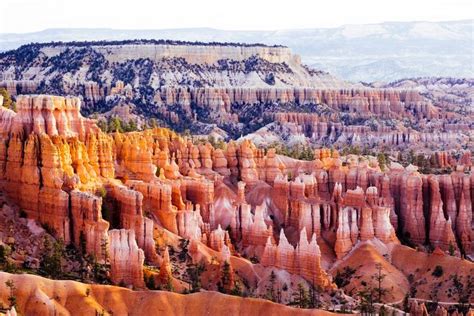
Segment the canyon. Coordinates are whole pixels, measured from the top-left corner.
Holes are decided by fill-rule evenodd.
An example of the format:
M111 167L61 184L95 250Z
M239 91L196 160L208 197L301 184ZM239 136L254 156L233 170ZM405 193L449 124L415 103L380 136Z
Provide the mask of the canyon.
M32 43L0 54L0 270L0 314L68 315L78 313L104 315L158 313L184 315L209 313L222 314L302 314L321 315L383 312L446 315L470 314L474 295L474 175L472 171L474 144L473 79L445 78L411 78L393 82L353 83L307 66L288 47L276 45L160 40L118 40L114 41Z
M354 290L364 282L376 286L373 276L379 269L388 277L381 282L388 291L378 299L385 303L401 302L407 294L414 299L433 299L434 288L440 301L454 302L466 296L469 303L474 299L470 286L474 272L474 212L474 178L469 152L460 160L450 160L451 172L442 174L423 174L413 164L405 167L393 161L382 168L376 156L343 154L334 149L318 148L313 150L313 160L300 160L279 154L273 149L260 148L247 139L225 143L221 146L183 136L162 126L141 131L105 133L96 124L96 119L82 117L81 109L85 101L75 96L32 95L16 95L16 112L0 105L0 184L2 249L10 249L9 264L19 269L28 266L31 272L36 271L37 261L44 270L45 257L39 253L49 247L40 240L62 241L107 270L106 282L139 291L99 285L90 286L66 281L41 281L34 276L0 275L3 281L10 278L16 283L19 312L25 313L36 303L47 314L57 311L65 315L72 312L80 301L72 298L84 292L85 309L116 314L130 309L138 299L152 303L154 296L168 307L184 301L192 307L204 297L241 306L239 312L273 309L279 313L293 313L286 307L259 300L226 296L204 291L184 296L147 290L165 289L182 293L204 290L270 299L288 305L302 288L319 293L317 307L328 310L332 305L344 306L344 310L357 309L358 297ZM436 117L439 113L412 93L371 92L369 99L384 98L412 102L417 111L407 112L395 106L380 107L375 103L364 104L371 111L391 117L429 116ZM307 124L305 115L277 114L277 119ZM341 89L335 94L324 92L306 95L340 98L350 97L351 93ZM77 262L63 257L60 266L72 271ZM116 306L103 298L109 294L114 301L131 300L127 306ZM53 294L41 282L48 282L64 289ZM8 306L8 291L2 283L2 306ZM452 283L467 289L458 294L452 292ZM448 155L438 154L439 164L448 163ZM434 268L446 271L442 278L431 273ZM341 272L365 267L343 278ZM186 314L187 304L177 313ZM420 308L415 300L411 308ZM409 288L420 288L414 294ZM25 241L35 239L34 245Z
M303 62L314 68L324 70L347 80L368 82L381 81L387 82L412 77L462 77L473 78L474 70L471 64L472 32L472 17L467 20L430 22L426 21L398 21L370 24L351 24L328 28L310 28L300 29L247 31L227 30L211 28L147 29L76 28L48 29L39 32L19 34L0 33L0 51L11 50L32 42L46 43L52 41L77 41L118 40L144 38L155 39L180 39L188 41L219 42L263 43L268 45L281 44L290 47L293 51L301 56Z
M348 146L387 152L395 156L410 149L428 155L434 151L447 151L449 155L459 156L465 151L472 151L473 126L472 95L472 80L444 78L372 84L352 83L339 79L328 73L309 68L287 47L252 44L213 43L144 40L109 41L29 44L0 54L0 85L12 95L29 94L78 95L82 100L81 114L107 122L117 117L127 123L131 121L140 128L157 125L171 128L180 133L190 133L194 135L211 135L215 138L227 140L245 137L259 146L269 147L275 142L293 147L297 144L313 147L333 147L340 150Z

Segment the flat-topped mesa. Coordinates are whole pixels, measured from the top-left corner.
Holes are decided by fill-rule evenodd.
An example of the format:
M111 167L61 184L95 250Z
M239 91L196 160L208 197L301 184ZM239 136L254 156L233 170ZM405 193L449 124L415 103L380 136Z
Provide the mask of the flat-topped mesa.
M40 134L45 133L50 136L77 137L83 141L88 133L95 133L99 131L93 120L83 118L80 112L81 102L79 98L75 97L63 97L47 95L21 95L17 97L17 113L11 124L11 132L27 135L33 132Z
M41 50L49 57L59 55L67 49L80 49L83 47L88 47L95 51L104 55L109 62L122 62L139 58L149 59L155 61L170 57L181 58L192 64L213 64L223 59L244 60L257 55L266 60L273 63L300 63L300 57L292 54L289 48L281 46L268 46L261 44L216 43L208 43L146 40L148 41L136 40L138 41L106 42L60 43L51 43L39 44Z
M300 56L293 54L288 47L259 45L216 43L183 43L130 41L124 42L51 43L25 45L14 51L7 52L1 59L4 63L7 59L11 67L0 67L0 78L8 78L0 86L7 86L13 95L20 92L25 80L35 81L25 91L37 90L52 73L64 75L71 73L67 78L68 84L56 87L66 94L81 93L85 94L85 100L93 104L111 95L121 95L135 97L135 86L133 78L123 76L124 72L112 70L123 68L127 64L136 62L137 74L143 69L153 69L150 77L139 84L149 85L156 96L155 102L159 104L166 103L172 99L187 108L190 98L186 87L248 87L252 88L269 87L330 87L353 86L349 83L339 80L327 73L311 70L301 64ZM34 62L26 63L21 59L16 57L21 54L32 54L31 60L42 60L39 56L46 56L46 62L28 71ZM226 100L215 96L211 93L198 94L194 99L206 99L209 104L217 105ZM78 63L80 60L85 67L82 73L74 71L75 66L63 67L64 63ZM190 74L190 81L184 82L176 77L185 73ZM123 84L113 86L109 80L105 80L106 75L110 78L112 73L112 82L123 81ZM155 73L165 83L157 85L154 81ZM14 72L15 67L22 67L26 69L20 74ZM48 82L47 90L56 83ZM280 100L286 100L285 93L281 94ZM91 55L95 65L91 65ZM154 94L148 94L152 100Z

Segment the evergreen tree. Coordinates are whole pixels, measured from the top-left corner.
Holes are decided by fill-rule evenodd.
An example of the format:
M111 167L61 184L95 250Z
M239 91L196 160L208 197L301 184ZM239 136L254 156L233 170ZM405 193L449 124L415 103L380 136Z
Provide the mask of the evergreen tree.
M290 305L294 305L299 307L302 308L307 308L309 305L309 297L307 292L302 283L298 283L298 288L296 292L293 292L293 298L291 302L290 301Z
M319 289L316 289L314 285L312 285L316 283L313 276L313 281L309 289L309 307L312 308L318 308L320 305L320 293Z
M358 292L359 302L359 308L362 315L371 315L375 314L374 299L373 301L374 293L374 289L368 286L364 286L362 290Z
M172 280L171 276L168 276L168 279L166 284L165 287L166 290L172 292L174 291L174 286L173 288Z
M80 249L82 256L85 256L86 254L86 238L83 231L81 231L79 237Z
M376 293L377 291L377 302L381 303L383 295L384 295L387 293L387 289L386 289L382 287L382 283L386 275L382 273L382 265L379 263L377 263L376 266L377 271L375 275L372 278L376 280L377 284Z
M228 293L230 290L232 286L232 282L231 269L230 265L226 260L222 266L222 270L221 279L218 285L218 291L224 293Z
M127 131L137 131L138 129L137 122L134 120L130 120L128 124Z
M409 294L407 293L404 298L403 301L402 305L403 307L403 311L408 312L409 312Z
M97 126L105 133L109 132L108 128L108 124L106 120L101 119L97 121Z
M3 98L3 107L10 109L11 109L14 103L8 91L4 88L0 88L0 96L4 97Z
M110 132L121 132L125 131L123 129L122 122L119 117L115 116L110 122L108 130Z
M208 137L208 141L215 149L216 145L216 140L214 136L210 135Z
M272 270L269 281L270 281L269 287L267 289L267 299L272 300L270 301L275 301L275 295L274 291L276 280L276 275L273 270Z
M204 270L204 265L202 264L198 264L200 265L194 265L188 268L187 271L191 281L191 292L198 292L201 288L201 275Z
M380 153L377 155L377 159L381 170L384 171L386 167L386 157L384 153Z
M234 282L234 286L230 294L237 296L243 296L243 292L240 282Z
M104 236L101 240L101 244L100 244L102 256L102 258L104 258L105 263L107 263L109 259L108 256L108 250L107 252L108 246L108 238Z
M40 271L44 274L51 277L56 279L61 277L63 273L61 262L61 258L65 255L65 248L64 243L61 239L51 243L48 238L45 237L44 242L43 253L41 257L40 264Z
M9 289L10 293L9 292L8 300L10 304L10 308L12 308L16 306L16 298L14 294L14 293L16 290L16 288L13 280L9 279L11 280L6 281L5 284Z
M146 287L151 290L156 290L156 288L155 279L153 275L149 275L148 277L145 275L144 274L144 279Z
M158 123L156 119L154 118L150 118L149 123L148 121L148 126L153 129L158 127Z

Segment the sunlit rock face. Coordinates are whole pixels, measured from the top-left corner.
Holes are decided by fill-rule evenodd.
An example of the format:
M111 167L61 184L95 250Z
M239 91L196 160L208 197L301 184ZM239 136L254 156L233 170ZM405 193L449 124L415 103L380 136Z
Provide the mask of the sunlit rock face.
M17 99L17 114L12 124L12 133L23 133L27 135L33 132L40 134L44 133L50 136L60 136L71 137L75 136L83 141L86 135L98 131L97 127L92 120L84 118L80 115L80 111L81 103L80 99L72 97L63 97L43 95L35 96L19 96Z
M375 157L368 159L354 155L343 156L335 150L317 149L313 161L301 161L260 149L250 141L230 142L218 150L209 143L197 144L165 128L156 128L138 132L105 134L91 121L80 116L79 99L50 96L20 96L18 113L0 107L0 125L4 128L0 135L0 187L10 201L23 210L28 218L36 220L65 242L81 247L101 261L110 261L112 282L138 288L143 287L143 263L164 268L157 279L170 280L171 250L163 247L189 240L189 252L194 263L205 262L220 270L228 260L232 272L242 269L243 256L259 260L262 267L282 270L323 288L335 288L327 269L336 262L345 260L360 244L368 243L392 247L406 240L421 247L428 244L449 252L454 248L455 255L473 255L472 212L474 179L461 158L454 172L442 175L424 175L413 166L404 167L393 163L382 172ZM253 268L245 269L247 278Z
M439 151L437 162L441 166L452 165L446 153L451 150L466 148L471 151L473 111L466 111L472 103L472 79L424 78L402 80L391 83L356 84L339 79L328 73L309 68L288 47L223 43L190 43L174 41L132 41L29 44L3 54L0 58L0 86L8 90L11 95L42 93L82 96L82 113L97 115L101 119L119 116L125 121L136 120L141 127L152 117L162 126L169 126L183 133L187 128L194 134L210 134L237 139L243 135L257 144L277 142L292 144L299 141L342 148L348 145L382 149L386 145L403 151L407 148ZM34 125L26 115L25 124L37 129L46 128L48 133L62 133L69 121L75 125L74 104L70 104L71 110L65 119L47 111ZM57 101L36 100L36 108L53 109ZM209 168L209 157L204 157L199 165L195 159L195 168ZM152 176L150 170L136 170L146 176ZM79 124L70 131L81 134L81 128ZM267 176L274 177L275 168ZM129 165L140 163L132 159Z
M131 285L137 288L143 288L144 286L143 272L144 256L144 251L137 246L135 235L133 230L119 229L121 230L112 230L108 232L109 236L109 245L111 272L111 279L114 284L120 284Z

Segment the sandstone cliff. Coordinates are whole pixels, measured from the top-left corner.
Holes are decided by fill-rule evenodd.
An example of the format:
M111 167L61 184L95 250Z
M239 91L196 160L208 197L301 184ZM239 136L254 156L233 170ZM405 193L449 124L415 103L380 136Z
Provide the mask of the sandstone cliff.
M472 200L473 176L459 170L443 175L423 175L413 166L403 167L394 163L383 172L376 160L354 155L342 156L336 151L322 149L315 151L313 161L300 161L260 149L249 141L231 142L218 150L210 144L195 143L164 128L151 129L140 132L105 134L79 114L79 100L41 95L20 97L22 109L17 114L0 107L0 126L6 127L0 135L0 188L7 202L24 211L27 219L38 221L52 234L96 257L99 261L110 264L110 278L112 282L138 288L144 287L143 264L161 270L161 279L174 279L172 264L202 264L207 269L203 278L208 289L215 289L223 277L224 262L228 262L231 284L250 284L246 290L258 288L258 279L274 268L290 285L292 280L318 286L332 291L334 287L327 271L331 266L352 260L353 253L366 244L375 245L381 252L393 249L401 242L424 249L426 245L442 248L438 252L452 252L457 257L473 255ZM189 283L175 280L184 289ZM175 250L184 253L178 260Z
M450 102L448 97L427 97L409 85L398 85L378 87L349 84L326 73L307 68L288 48L257 45L211 43L191 43L167 41L123 41L125 42L57 43L25 45L17 50L3 53L0 57L0 87L4 87L13 95L37 93L52 93L66 95L80 95L83 99L83 113L98 115L104 120L119 116L126 122L133 119L142 127L152 117L157 121L181 132L188 129L197 134L216 133L224 137L237 138L241 135L255 132L260 128L271 129L260 133L272 133L285 142L291 142L288 137L296 132L306 137L307 141L327 145L334 143L339 144L382 146L386 144L401 146L423 143L425 147L435 146L442 150L456 148L455 144L468 145L472 132L472 112L465 110L465 104ZM277 121L277 129L270 123ZM27 61L22 56L30 56Z

